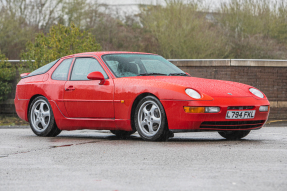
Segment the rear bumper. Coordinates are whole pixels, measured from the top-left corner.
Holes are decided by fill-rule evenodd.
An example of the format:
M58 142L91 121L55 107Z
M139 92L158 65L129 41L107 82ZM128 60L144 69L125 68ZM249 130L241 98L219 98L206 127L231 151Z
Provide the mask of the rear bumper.
M189 101L161 100L161 102L164 106L168 121L168 125L170 130L175 132L178 131L207 131L205 130L214 131L239 130L249 130L258 129L262 127L268 118L269 112L260 112L259 107L263 105L271 105L267 99L258 100L252 97L230 98L223 98L217 97L212 101ZM225 119L226 115L228 106L254 106L254 110L256 111L254 119ZM220 113L186 113L183 108L185 106L215 106L220 107Z
M31 100L27 99L20 99L20 100L17 98L15 98L14 101L15 109L18 116L22 119L28 122L28 114L27 116L29 101Z

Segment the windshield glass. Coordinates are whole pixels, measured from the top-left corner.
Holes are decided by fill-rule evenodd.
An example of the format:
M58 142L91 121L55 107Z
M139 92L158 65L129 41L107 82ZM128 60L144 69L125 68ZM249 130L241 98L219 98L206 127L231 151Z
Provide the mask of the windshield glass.
M113 54L109 55L105 55L102 57L105 62L109 67L115 75L117 77L123 77L138 76L143 75L141 76L152 75L166 75L179 74L186 75L184 72L174 65L162 57L157 55L143 54Z

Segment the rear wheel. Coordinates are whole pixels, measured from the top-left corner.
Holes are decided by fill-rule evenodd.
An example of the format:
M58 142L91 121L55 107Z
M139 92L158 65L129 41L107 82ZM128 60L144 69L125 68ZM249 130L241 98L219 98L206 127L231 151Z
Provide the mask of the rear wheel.
M238 140L246 136L250 133L250 130L246 130L248 131L219 131L218 133L223 137L229 140Z
M57 126L54 117L53 112L50 105L48 101L45 97L41 96L40 96L33 100L30 106L28 115L30 126L32 130L36 135L40 136L53 137L58 135L61 131Z
M153 96L146 96L139 102L136 108L136 112L134 118L136 130L137 130L142 139L149 141L154 141L167 140L169 136L169 132L168 131L166 115L163 107L159 100Z

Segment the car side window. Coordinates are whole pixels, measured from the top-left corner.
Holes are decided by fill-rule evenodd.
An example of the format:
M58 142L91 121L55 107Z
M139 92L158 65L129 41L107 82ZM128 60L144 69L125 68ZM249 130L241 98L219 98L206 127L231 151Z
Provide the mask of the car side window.
M63 61L62 62L56 69L53 73L52 75L52 79L55 80L59 80L66 81L68 77L68 75L71 63L72 63L73 58L69 58L71 59L67 59Z
M93 58L77 58L74 64L71 76L71 80L74 81L89 80L88 78L87 80L87 75L92 72L97 71L101 72L105 78L106 79L108 79L108 77L106 73L97 60Z
M137 76L139 73L139 69L138 65L133 62L124 62L120 63L116 61L107 61L107 62L109 66L116 75L116 76L120 77L133 76Z

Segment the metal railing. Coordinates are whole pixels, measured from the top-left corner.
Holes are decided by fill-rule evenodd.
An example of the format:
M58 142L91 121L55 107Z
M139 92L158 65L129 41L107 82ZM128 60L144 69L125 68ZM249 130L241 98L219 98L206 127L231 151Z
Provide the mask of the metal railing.
M171 62L172 62L178 66L252 66L273 67L287 67L287 60L269 59L167 59ZM7 62L14 63L26 62L29 60L7 60ZM30 61L35 62L35 59Z
M28 60L4 60L11 63L25 62L30 61ZM31 62L35 62L35 60L30 60ZM0 61L2 61L1 59Z

